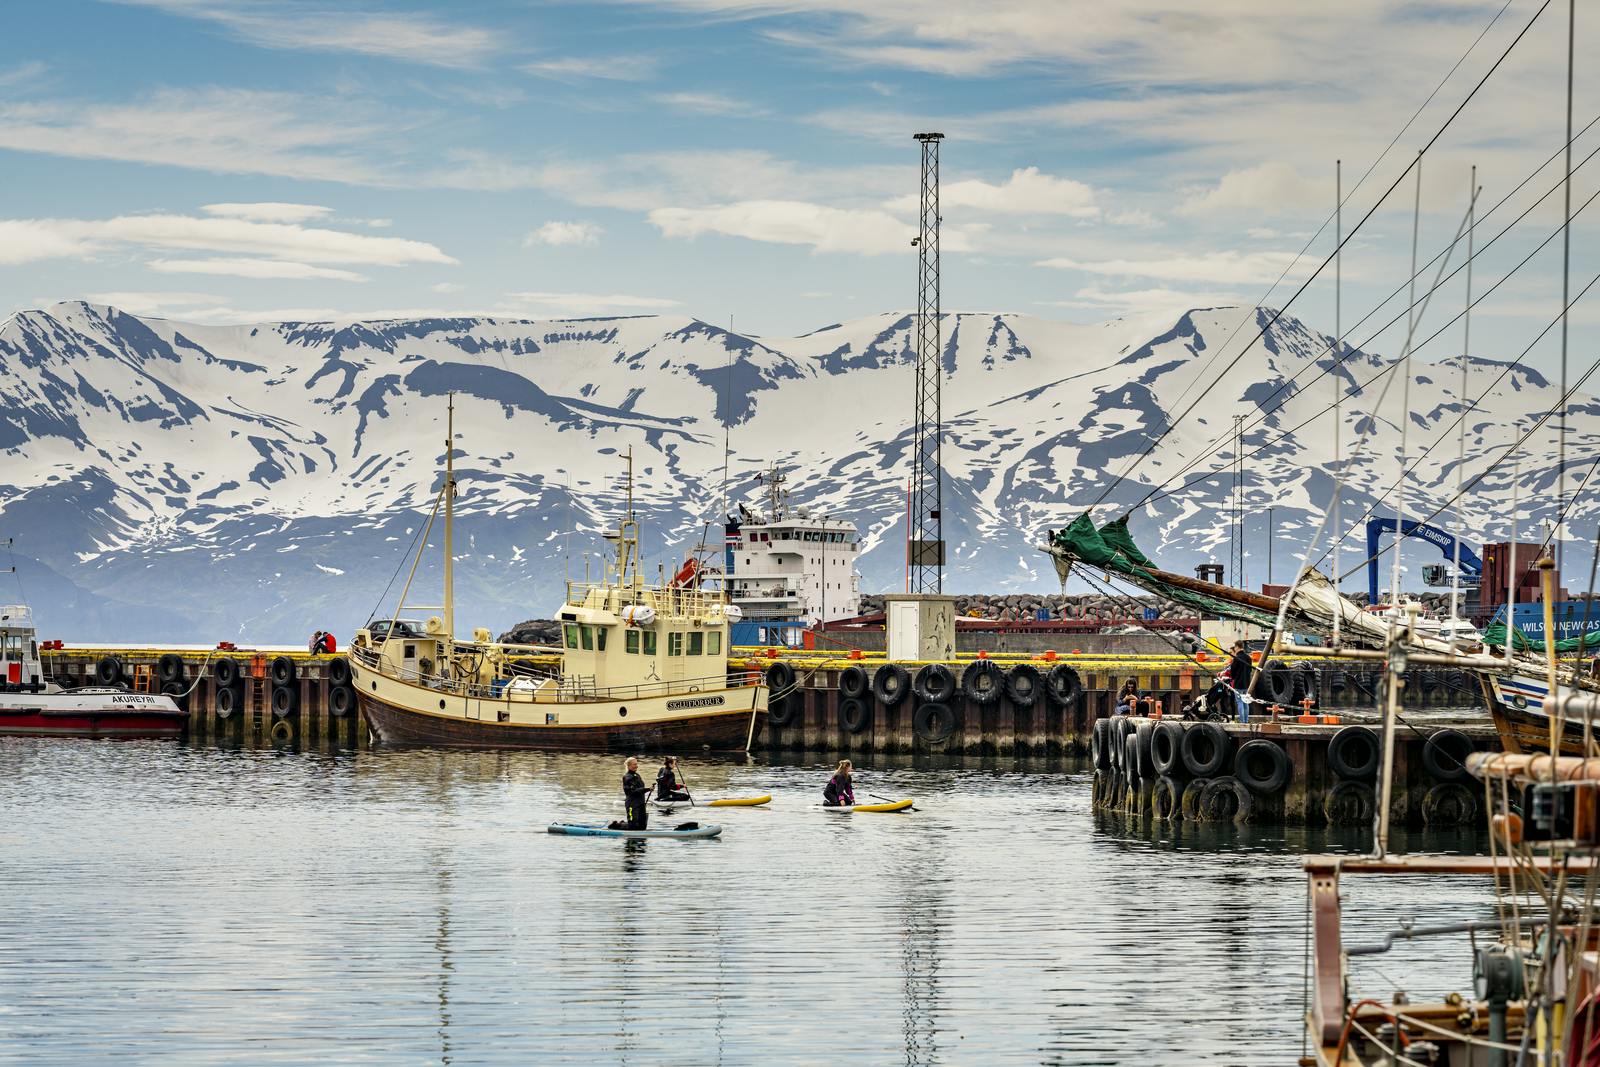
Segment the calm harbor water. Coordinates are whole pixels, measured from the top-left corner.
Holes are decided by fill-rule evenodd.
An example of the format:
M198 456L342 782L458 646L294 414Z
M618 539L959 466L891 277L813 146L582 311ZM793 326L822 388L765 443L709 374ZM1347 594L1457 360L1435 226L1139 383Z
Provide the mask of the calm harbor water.
M905 815L832 815L814 807L828 772L819 766L687 763L690 784L701 796L774 793L772 806L689 815L725 826L721 840L636 842L548 836L546 823L617 818L620 760L607 757L379 750L338 755L129 743L0 739L0 891L0 1063L751 1064L1167 1064L1290 1064L1299 1054L1305 911L1300 853L1366 848L1365 837L1227 828L1155 832L1092 813L1083 766L970 761L961 767L890 764L862 769L858 790L917 797L923 810ZM1462 880L1350 879L1347 944L1411 918L1424 922L1489 915L1485 885ZM1465 939L1406 945L1356 970L1363 991L1384 990L1383 975L1407 979L1414 999L1471 986ZM1413 850L1475 851L1482 842L1471 834L1401 840Z

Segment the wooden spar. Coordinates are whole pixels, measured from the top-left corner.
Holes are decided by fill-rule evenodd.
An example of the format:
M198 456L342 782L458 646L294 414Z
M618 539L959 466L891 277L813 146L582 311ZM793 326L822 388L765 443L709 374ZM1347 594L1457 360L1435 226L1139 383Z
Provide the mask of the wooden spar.
M1279 599L1249 592L1224 585L1206 582L1151 567L1143 568L1154 580L1182 589L1215 599L1237 604L1263 612L1276 614L1280 605Z
M1534 781L1600 781L1600 759L1563 756L1553 759L1549 755L1500 752L1479 752L1468 756L1467 769L1474 777Z

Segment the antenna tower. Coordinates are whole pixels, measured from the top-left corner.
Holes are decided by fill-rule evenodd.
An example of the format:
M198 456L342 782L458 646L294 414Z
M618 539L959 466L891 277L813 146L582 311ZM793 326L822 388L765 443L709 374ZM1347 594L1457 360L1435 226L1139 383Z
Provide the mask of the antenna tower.
M913 136L922 145L919 233L912 243L918 248L918 305L915 323L915 394L913 466L910 537L908 542L909 586L912 593L941 593L945 546L942 537L941 397L940 246L939 148L943 133L919 133Z

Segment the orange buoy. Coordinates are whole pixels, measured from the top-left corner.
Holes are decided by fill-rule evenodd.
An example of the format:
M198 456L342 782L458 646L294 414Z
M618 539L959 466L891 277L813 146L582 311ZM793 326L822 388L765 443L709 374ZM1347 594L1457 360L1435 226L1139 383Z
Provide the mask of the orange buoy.
M979 650L976 655L978 659L988 659L990 654L985 650Z
M853 647L849 652L849 658L852 660L860 660L863 656L862 650Z
M1057 653L1053 650L1046 650L1043 654L1042 658L1048 662L1054 662L1057 658Z

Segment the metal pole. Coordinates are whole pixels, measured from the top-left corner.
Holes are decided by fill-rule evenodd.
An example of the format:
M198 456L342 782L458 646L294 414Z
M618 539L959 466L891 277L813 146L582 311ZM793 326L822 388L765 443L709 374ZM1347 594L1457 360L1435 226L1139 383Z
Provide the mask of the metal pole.
M1333 577L1335 592L1339 592L1341 570L1340 565L1340 548L1344 535L1341 512L1342 498L1342 403L1343 387L1337 372L1332 377L1334 392L1334 449L1335 495L1333 503L1333 527L1336 535L1333 544ZM1343 358L1342 305L1342 161L1336 159L1335 312L1335 364ZM1341 622L1343 614L1342 609L1335 612L1333 627L1333 646L1337 648L1341 643Z
M944 135L940 133L920 133L913 136L920 143L922 163L919 232L913 243L918 249L918 304L915 319L915 393L911 539L908 562L912 593L941 593L945 546L942 537L942 413L941 404L942 364L940 267L939 147Z

